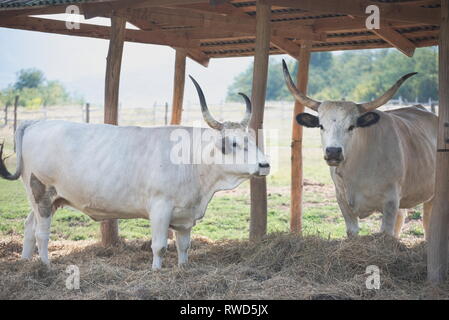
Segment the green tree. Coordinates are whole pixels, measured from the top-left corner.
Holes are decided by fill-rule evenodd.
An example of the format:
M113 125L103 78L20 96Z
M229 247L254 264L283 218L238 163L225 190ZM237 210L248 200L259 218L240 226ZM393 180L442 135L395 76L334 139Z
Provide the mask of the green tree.
M60 105L64 104L68 101L70 101L70 96L62 84L58 81L48 81L45 87L42 88L41 92L43 105L47 106L52 105Z
M375 99L386 91L402 76L410 72L420 73L406 82L395 96L400 97L412 103L417 99L422 102L426 101L430 98L438 101L438 60L436 48L418 48L413 58L409 58L394 49L351 51L335 54L326 52L320 53L312 53L309 77L308 95L319 100L339 100L343 99L361 102ZM281 59L270 58L267 92L267 100L293 100L283 80ZM252 79L252 66L236 77L234 82L228 89L228 100L235 100L235 93L244 90L250 94ZM294 78L296 78L297 66L293 59L287 62Z
M43 72L36 69L22 69L17 74L17 79L15 83L0 91L0 103L3 104L13 105L16 94L20 96L19 103L20 106L31 107L35 107L55 105L82 104L85 100L79 96L72 96L66 89L60 81L46 80Z
M14 89L18 90L22 90L24 88L37 88L43 85L45 81L45 78L43 72L39 70L33 68L31 69L23 69L18 72L18 75L17 80L14 85Z

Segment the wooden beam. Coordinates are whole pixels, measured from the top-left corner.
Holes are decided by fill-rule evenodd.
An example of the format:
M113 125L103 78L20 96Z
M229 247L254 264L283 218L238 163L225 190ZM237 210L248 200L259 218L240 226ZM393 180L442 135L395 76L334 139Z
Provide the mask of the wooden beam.
M449 135L448 122L449 124L449 0L441 0L441 30L440 35L439 58L439 118L438 137L436 161L436 173L435 196L433 202L433 209L430 220L430 227L428 249L428 279L433 284L442 284L447 278L448 258L449 204L449 143L448 139Z
M30 17L15 17L0 20L0 27L24 30L53 33L57 34L105 39L110 39L110 27L102 26L80 23L80 29L67 29L64 21ZM189 58L202 65L207 67L209 63L209 58L199 50L200 42L198 39L190 39L186 36L183 37L178 34L167 32L147 31L126 29L125 41L131 42L152 44L159 45L167 45L175 47L180 47L187 48Z
M112 11L127 8L143 8L156 7L170 5L206 4L210 1L208 0L102 0L97 2L87 2L75 4L75 5L79 5L81 10L86 9L86 17L94 17L91 15L97 12L107 12L111 13ZM0 17L7 17L23 15L55 14L65 13L67 7L71 3L65 3L58 5L39 5L22 7L0 8Z
M328 43L337 42L341 42L371 40L378 40L379 36L373 33L360 32L360 34L355 33L351 33L335 34L327 38L326 42ZM400 34L404 37L409 38L430 37L429 36L439 38L439 30L411 30Z
M145 19L151 21L157 21L158 23L176 26L182 26L199 27L212 32L224 32L222 31L244 33L254 35L256 31L256 23L254 19L244 19L240 16L226 15L208 12L194 12L187 9L163 8L155 8L150 10L142 9L128 9L124 14L128 19L135 18ZM311 26L296 26L296 28L284 28L281 24L278 28L274 22L273 35L278 36L295 38L308 40L319 41L325 40L326 36L324 33L315 32Z
M214 30L208 30L205 28L192 28L185 30L181 31L177 30L165 30L163 31L169 34L174 34L178 36L184 36L189 39L199 39L203 41L211 41L225 39L238 39L250 37L255 37L247 34L249 33L236 32L232 31L220 30L222 31Z
M210 0L102 0L101 2L87 3L82 5L84 9L90 9L85 11L87 16L91 18L97 16L106 11L110 12L115 11L132 8L154 8L162 6L181 5L200 3L208 3Z
M177 125L181 124L183 105L184 92L185 84L186 56L186 51L182 49L176 49L175 64L175 68L173 90L172 114L171 119L171 125Z
M187 50L187 57L188 57L194 61L205 67L208 67L210 59L210 58L199 49L191 49Z
M128 16L127 19L141 29L150 29L156 31L146 31L149 33L160 36L161 34L170 39L172 39L175 44L171 46L177 51L176 47L187 49L185 48L190 48L186 52L188 57L194 61L207 68L209 63L209 58L199 49L200 43L198 40L188 40L191 38L186 34L177 35L176 33L164 32L160 26L153 23L153 22L143 18L132 16ZM183 46L183 41L195 42L197 49L191 49L195 46ZM176 41L177 38L180 41Z
M416 47L413 43L401 34L389 26L387 25L382 25L380 29L376 29L370 30L374 33L389 43L407 56L412 57L414 54Z
M267 0L257 0L256 5L256 44L253 73L252 96L253 111L250 123L250 129L255 131L259 148L263 151L264 147L262 133L265 102L267 83L270 42L271 35L270 22L271 8ZM267 229L267 187L265 178L251 178L250 183L251 205L250 240L259 240L266 235Z
M0 27L24 30L53 33L64 35L87 37L106 39L110 39L111 27L80 23L80 29L67 29L65 21L31 17L14 17L14 18L0 19ZM200 43L199 40L192 40L175 36L165 33L157 33L138 30L126 29L125 36L125 41L141 43L187 47L199 47Z
M125 30L126 20L120 17L111 17L111 38L109 43L109 47L107 59L105 82L104 124L118 125L118 113L119 89L121 65L126 28ZM102 243L105 247L117 244L119 240L118 231L118 222L117 218L112 220L101 221Z
M281 36L275 35L277 30L272 31L271 42L272 44L293 57L299 57L300 47L294 43L290 40ZM243 19L249 19L254 20L254 18L249 16L243 11L235 7L229 3L227 3L222 5L229 15L232 15L240 17Z
M288 39L281 37L274 37L276 36L272 37L272 44L278 48L291 56L295 58L298 58L300 54L300 46L299 46L292 41Z
M297 115L304 112L305 107L297 101L295 101L292 130L291 159L291 204L290 229L292 233L302 233L303 201L303 154L302 156L303 127L298 124L296 120ZM308 80L310 60L310 43L303 43L298 61L299 65L297 76L297 86L302 93L307 93Z
M432 9L408 6L407 4L402 4L382 3L378 2L374 3L372 1L364 0L337 0L303 0L299 1L293 0L270 0L271 3L280 6L291 8L297 8L309 11L338 14L345 14L363 18L367 18L366 9L368 6L374 4L378 6L380 10L382 19L404 21L429 24L439 23L440 17L440 11L437 7Z

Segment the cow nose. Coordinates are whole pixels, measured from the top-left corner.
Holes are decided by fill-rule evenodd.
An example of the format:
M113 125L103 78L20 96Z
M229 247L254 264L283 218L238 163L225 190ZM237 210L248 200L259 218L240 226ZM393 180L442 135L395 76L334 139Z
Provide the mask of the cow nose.
M338 147L330 147L326 148L326 159L329 160L341 160L342 156L342 148Z
M270 168L270 167L269 163L259 163L259 167L262 168Z

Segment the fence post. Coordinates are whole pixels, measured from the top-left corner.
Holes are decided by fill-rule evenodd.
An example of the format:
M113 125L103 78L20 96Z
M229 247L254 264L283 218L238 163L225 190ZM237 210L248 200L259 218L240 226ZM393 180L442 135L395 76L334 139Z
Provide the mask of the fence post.
M90 103L86 103L86 120L85 118L86 123L89 123L90 121Z
M157 102L154 102L153 106L152 115L153 121L153 125L156 125L156 112Z
M9 103L7 103L5 104L4 113L5 113L4 116L4 126L7 126L8 118L8 113Z
M431 111L431 112L435 114L436 113L435 106L432 100L432 98L429 98L429 103Z
M17 95L15 96L14 107L14 119L13 130L14 134L15 134L17 127L17 109L19 100L19 96Z
M165 106L165 125L169 124L168 123L168 104L166 101Z
M42 110L43 117L46 121L47 117L47 109L46 105L42 105L40 109L41 110Z

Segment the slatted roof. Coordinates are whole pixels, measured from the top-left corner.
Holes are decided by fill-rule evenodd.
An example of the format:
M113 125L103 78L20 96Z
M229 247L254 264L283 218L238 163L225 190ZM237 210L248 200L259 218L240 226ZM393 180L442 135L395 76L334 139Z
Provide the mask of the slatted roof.
M0 27L4 27L72 35L102 38L109 38L109 28L87 24L83 24L79 30L67 30L64 23L51 20L29 17L32 15L62 13L69 4L79 4L81 13L88 17L110 17L113 11L118 15L126 16L128 21L141 30L128 30L126 40L130 41L166 45L187 49L190 57L206 65L209 58L249 56L254 54L255 42L255 29L256 1L242 0L216 1L219 5L213 5L207 0L45 0L0 0ZM279 54L286 53L298 57L300 45L308 45L312 51L328 51L395 47L411 57L416 47L438 45L440 14L440 0L300 0L272 0L272 37L270 54ZM365 12L366 6L376 4L380 9L382 25L380 30L367 30L365 23L368 16Z

